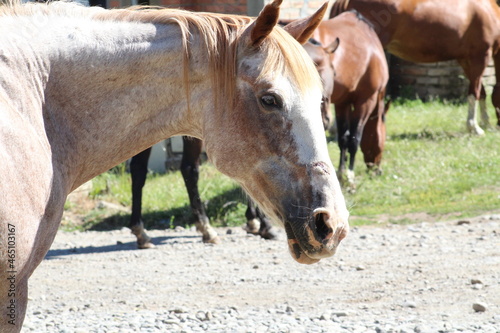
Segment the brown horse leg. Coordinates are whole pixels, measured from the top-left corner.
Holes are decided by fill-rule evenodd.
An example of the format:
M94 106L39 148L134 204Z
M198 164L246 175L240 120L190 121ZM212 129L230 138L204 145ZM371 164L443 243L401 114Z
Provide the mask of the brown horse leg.
M196 227L198 231L202 233L202 239L204 243L211 243L216 244L221 242L215 230L211 227L199 194L198 188L199 172L200 158L202 150L202 141L198 139L185 136L183 136L183 155L181 165L181 171L188 194L193 215L194 215Z
M381 175L382 173L380 168L386 137L386 130L385 117L390 105L390 100L386 105L384 102L385 91L379 94L378 101L375 108L369 117L364 127L362 136L361 138L360 147L364 157L364 161L369 171L371 171L376 175Z
M468 59L463 59L457 60L463 69L470 82L468 92L468 115L466 124L468 131L473 134L480 135L484 135L484 130L480 128L477 122L476 115L476 104L479 99L481 91L481 78L483 74L485 68L487 64L488 57L487 56L483 59L479 57Z
M137 237L138 249L146 249L155 247L151 240L151 238L146 234L142 220L142 191L146 180L148 160L151 152L151 147L132 157L130 165L130 169L132 181L132 212L129 227L134 235Z
M251 199L249 199L247 209L245 213L247 220L247 224L245 229L248 233L261 235L260 236L265 239L276 239L277 235L269 219L265 215L254 203Z
M483 84L481 84L481 90L480 94L479 103L481 115L481 120L480 124L482 128L490 128L491 126L489 121L489 117L487 112L486 101L486 92Z

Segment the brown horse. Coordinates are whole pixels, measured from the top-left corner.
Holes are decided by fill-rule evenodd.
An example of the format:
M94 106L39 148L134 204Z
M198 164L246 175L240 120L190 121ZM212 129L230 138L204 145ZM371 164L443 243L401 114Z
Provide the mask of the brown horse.
M315 63L324 83L325 90L323 94L328 96L325 105L329 108L330 100L335 106L338 140L340 151L340 159L338 175L340 179L346 178L349 185L354 185L354 171L355 155L360 145L363 153L365 162L369 169L379 170L385 141L385 115L389 104L384 105L384 99L389 75L387 61L381 44L371 24L358 13L354 12L346 12L335 18L321 23L314 33L314 38L319 44L310 43L303 45ZM347 152L349 152L349 160L347 172L346 171Z
M218 170L236 180L270 217L284 224L291 256L300 263L312 263L333 255L348 229L348 211L328 152L319 111L322 87L314 65L300 44L306 42L323 17L326 6L312 16L285 30L277 26L281 1L275 0L264 8L256 19L239 16L169 10L152 12L90 8L63 2L18 4L10 3L0 7L0 152L2 159L0 222L0 332L8 333L21 331L28 298L28 279L47 253L58 229L67 195L83 183L163 139L176 135L189 135L203 140L209 157ZM259 131L247 127L252 123Z
M486 93L481 81L483 73L492 54L495 63L496 79L497 83L493 91L492 100L496 110L498 127L500 124L500 52L498 52L500 44L500 9L494 0L337 0L332 7L330 17L334 17L346 10L351 9L357 10L373 23L383 45L390 53L412 62L435 62L456 59L462 68L470 82L468 92L469 111L466 124L469 131L479 135L485 134L476 121L476 105L478 100L481 112L481 127L489 127L489 121L485 103Z

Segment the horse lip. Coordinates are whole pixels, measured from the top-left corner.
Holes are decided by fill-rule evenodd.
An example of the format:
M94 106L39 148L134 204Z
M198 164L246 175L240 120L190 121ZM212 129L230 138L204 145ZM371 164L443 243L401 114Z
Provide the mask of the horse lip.
M294 260L302 264L311 264L315 263L319 261L323 258L332 256L335 252L335 247L325 253L325 246L321 242L317 241L315 237L309 238L309 241L313 240L317 244L310 244L316 249L320 250L312 252L304 249L304 247L301 243L296 236L290 223L288 221L285 225L285 230L287 234L288 240L287 240L290 253ZM308 229L307 232L308 236L311 236L312 230Z
M319 261L321 260L312 258L304 251L302 249L299 243L296 239L288 239L288 244L290 252L293 258L293 259L302 264L313 264Z

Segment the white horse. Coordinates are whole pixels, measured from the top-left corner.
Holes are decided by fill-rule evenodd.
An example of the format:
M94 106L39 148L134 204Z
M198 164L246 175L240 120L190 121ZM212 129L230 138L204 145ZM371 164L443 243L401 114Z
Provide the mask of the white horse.
M174 135L189 135L203 140L212 162L220 171L238 181L253 199L275 220L284 224L292 257L300 263L312 263L332 255L348 230L348 212L328 153L320 115L321 83L313 64L299 43L305 43L323 17L326 5L312 16L294 23L285 30L276 26L281 0L276 0L264 8L256 20L247 17L168 10L151 11L109 10L82 7L67 3L27 4L10 3L0 7L0 152L2 171L0 188L0 332L19 332L25 315L28 279L48 251L57 231L67 195L81 184L161 140Z

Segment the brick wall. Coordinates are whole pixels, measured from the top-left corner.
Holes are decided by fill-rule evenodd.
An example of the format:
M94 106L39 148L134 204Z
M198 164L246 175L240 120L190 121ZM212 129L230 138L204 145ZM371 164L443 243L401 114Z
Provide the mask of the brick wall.
M312 14L316 11L323 5L325 1L319 0L284 0L280 8L280 18L285 19L295 19L305 17ZM265 4L272 2L272 0L264 0ZM326 12L329 13L329 11Z
M425 100L437 97L447 99L452 99L465 100L468 90L469 81L464 74L462 68L458 65L456 61L449 61L425 64L416 64L401 59L394 56L389 56L390 68L390 73L389 90L391 96L395 97L399 96L409 98L413 98L417 97ZM491 61L483 76L483 83L488 94L491 94L492 89L496 82L493 62Z

